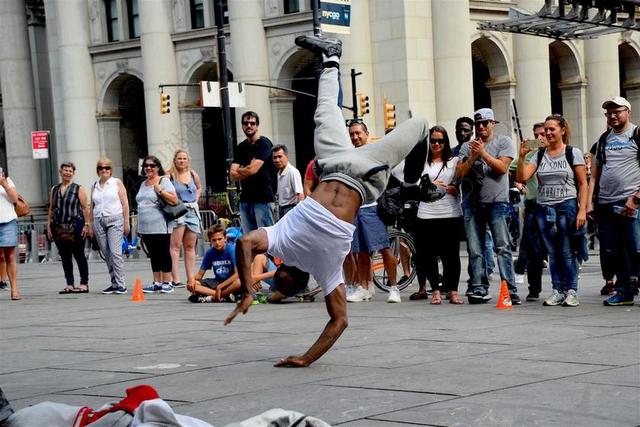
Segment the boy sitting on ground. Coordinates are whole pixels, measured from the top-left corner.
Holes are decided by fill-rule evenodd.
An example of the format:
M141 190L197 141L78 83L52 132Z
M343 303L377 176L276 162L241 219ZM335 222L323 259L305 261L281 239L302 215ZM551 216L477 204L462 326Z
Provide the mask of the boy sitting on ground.
M227 242L226 231L225 227L220 224L216 224L208 229L207 234L211 247L206 251L199 270L193 279L189 279L187 286L187 290L193 294L189 296L188 300L195 303L208 302L235 301L235 293L239 293L240 289L240 283L235 261L235 246ZM214 272L214 278L210 278L204 279L205 272L210 269Z

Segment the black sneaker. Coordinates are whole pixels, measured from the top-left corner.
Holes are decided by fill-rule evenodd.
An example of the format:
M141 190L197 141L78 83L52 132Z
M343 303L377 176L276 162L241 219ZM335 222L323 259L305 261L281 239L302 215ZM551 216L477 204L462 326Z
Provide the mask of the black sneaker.
M526 301L531 302L533 302L538 301L539 297L539 294L529 293L526 297Z
M470 304L481 304L486 303L492 299L491 295L490 295L482 290L474 290L472 294L468 294L468 299Z
M206 303L210 302L209 298L205 296L201 295L193 294L188 297L188 300L193 303Z
M605 285L601 288L600 293L600 295L605 296L613 295L614 291L615 293L614 286L614 282L612 281L606 281Z
M302 35L295 38L295 44L301 47L317 54L323 54L327 57L336 56L341 58L342 48L342 41L338 39L306 35Z
M109 287L103 290L102 293L103 294L107 295L116 293L116 288L112 286L109 286Z
M8 283L3 281L0 281L0 290L7 290L8 288ZM407 276L402 276L405 277Z
M174 282L174 285L173 283L174 288L182 288L187 286L184 283L180 282Z
M512 293L510 293L510 298L513 306L514 305L521 305L522 303L522 302L518 294Z

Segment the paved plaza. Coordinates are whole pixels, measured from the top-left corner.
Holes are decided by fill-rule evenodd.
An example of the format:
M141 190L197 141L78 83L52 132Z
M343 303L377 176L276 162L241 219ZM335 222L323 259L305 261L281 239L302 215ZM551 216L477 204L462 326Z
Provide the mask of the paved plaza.
M129 296L102 295L98 292L107 284L106 267L99 261L90 261L90 295L57 295L64 282L60 263L19 265L22 302L9 301L9 292L0 292L0 384L16 410L44 400L95 407L124 396L124 389L142 383L153 385L178 413L195 416L217 426L244 419L275 407L295 410L341 426L516 426L521 425L632 426L640 424L640 307L603 307L597 255L584 266L580 282L580 308L543 307L541 302L524 304L509 311L496 310L497 282L492 285L493 302L487 305L429 305L427 301L408 301L409 294L417 289L417 283L402 292L402 304L386 304L386 294L378 292L371 303L349 304L350 325L333 349L308 369L272 368L278 358L303 352L316 339L328 318L322 301L281 305L257 305L226 328L222 321L232 308L231 304L190 304L183 288L170 295L147 295L144 303L132 303ZM130 291L135 276L150 279L148 260L129 260L127 266ZM546 275L543 294L548 294L550 283ZM526 296L526 287L521 287L520 296Z

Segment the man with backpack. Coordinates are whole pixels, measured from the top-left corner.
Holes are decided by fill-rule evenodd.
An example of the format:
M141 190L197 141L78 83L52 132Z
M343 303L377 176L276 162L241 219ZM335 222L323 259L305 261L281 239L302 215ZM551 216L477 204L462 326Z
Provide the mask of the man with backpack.
M613 97L602 104L607 120L608 130L599 138L595 159L592 165L592 178L589 188L589 211L595 211L591 201L596 187L598 191L595 214L598 225L601 253L614 268L616 278L615 289L616 293L604 301L604 305L611 306L634 305L634 292L638 282L638 270L640 266L640 219L638 215L640 204L640 170L639 135L637 126L630 122L631 105L624 97Z

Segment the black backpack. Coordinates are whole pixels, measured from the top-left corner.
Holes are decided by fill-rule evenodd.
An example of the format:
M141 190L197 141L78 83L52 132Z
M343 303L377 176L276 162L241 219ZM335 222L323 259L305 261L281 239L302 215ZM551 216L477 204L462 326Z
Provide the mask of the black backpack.
M605 149L607 136L611 133L611 129L608 129L599 137L596 149L596 157L598 161L602 164L606 164L606 154ZM634 130L631 139L635 141L638 147L637 156L639 165L640 167L640 126L637 126Z

